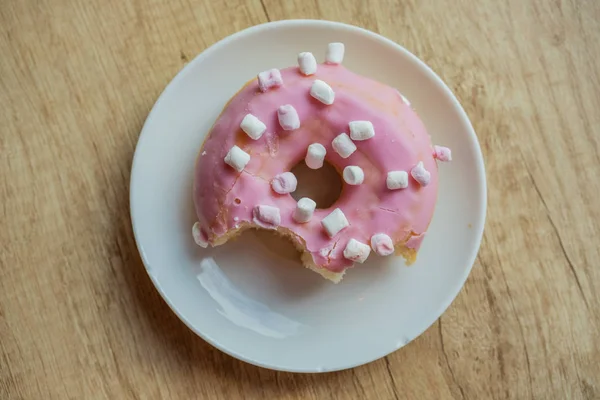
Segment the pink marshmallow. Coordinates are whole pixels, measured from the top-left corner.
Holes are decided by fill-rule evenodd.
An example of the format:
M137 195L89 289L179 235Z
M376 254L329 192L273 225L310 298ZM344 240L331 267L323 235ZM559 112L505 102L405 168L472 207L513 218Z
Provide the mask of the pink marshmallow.
M281 221L280 211L279 208L267 205L256 205L253 210L253 222L258 225L264 228L271 229L276 229L276 227L280 225Z
M422 187L427 186L430 182L431 175L429 171L427 171L424 167L423 162L419 161L419 163L411 169L411 175Z
M258 81L259 89L263 92L265 92L271 88L275 87L279 87L283 85L283 80L280 71L277 69L272 69L265 71L258 73Z
M448 147L439 146L435 145L434 148L434 158L438 159L440 161L444 162L448 162L452 160L451 151Z
M394 253L394 247L392 239L387 234L381 233L377 233L371 237L371 247L375 253L381 256L386 256L390 255Z
M297 179L293 173L289 172L285 172L274 177L271 181L271 186L274 191L279 194L284 194L291 193L295 191L297 187Z
M288 105L283 105L278 108L277 113L279 122L282 128L286 131L297 129L300 127L300 122L298 114L295 108L291 105L287 104Z

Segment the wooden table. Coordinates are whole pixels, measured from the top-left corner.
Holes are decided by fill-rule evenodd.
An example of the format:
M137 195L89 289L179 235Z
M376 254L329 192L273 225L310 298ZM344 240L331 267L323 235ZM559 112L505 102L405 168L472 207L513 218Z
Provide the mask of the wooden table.
M178 399L203 398L316 399L600 399L600 2L596 0L481 0L477 1L413 0L231 0L227 2L207 0L1 0L0 5L0 245L0 399ZM404 45L436 70L458 96L472 120L484 151L489 187L489 208L482 248L472 273L458 298L438 322L406 348L369 365L338 373L305 375L272 372L244 364L217 351L189 331L164 304L145 273L132 236L128 207L128 182L133 151L144 119L163 88L188 60L223 37L254 24L297 17L339 20L372 29Z

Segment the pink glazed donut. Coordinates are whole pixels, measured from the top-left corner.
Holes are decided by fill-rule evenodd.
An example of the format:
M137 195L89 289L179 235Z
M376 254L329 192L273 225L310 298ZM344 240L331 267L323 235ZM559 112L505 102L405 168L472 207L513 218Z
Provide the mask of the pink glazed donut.
M302 254L301 258L304 265L336 283L340 281L346 269L366 260L371 251L381 256L396 254L404 256L408 265L414 261L433 214L438 190L437 160L451 161L450 149L432 145L425 127L406 99L395 89L371 79L356 74L341 66L344 48L342 43L331 43L328 48L326 62L318 65L312 53L300 53L297 67L262 72L239 91L227 104L206 138L196 162L194 186L194 201L198 220L192 230L196 243L203 247L220 245L249 228L272 229L291 240ZM345 181L340 197L329 209L316 209L313 201L306 198L296 201L291 195L298 183L290 169L304 160L310 168L319 168L326 161L335 167Z

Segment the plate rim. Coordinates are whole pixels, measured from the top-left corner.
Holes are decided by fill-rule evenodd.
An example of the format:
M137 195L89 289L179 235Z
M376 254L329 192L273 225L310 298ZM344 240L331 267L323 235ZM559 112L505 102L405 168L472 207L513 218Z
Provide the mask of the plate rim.
M479 141L468 115L453 92L431 67L403 46L377 33L355 25L335 21L308 19L290 19L263 23L245 28L221 39L199 53L174 76L165 87L153 105L145 120L137 140L131 166L129 185L130 189L129 198L131 223L135 242L146 272L154 286L173 313L193 332L203 340L220 351L241 361L266 369L296 373L318 373L342 371L364 365L386 357L419 337L439 320L458 296L472 270L481 246L487 213L487 182L483 155ZM457 116L465 127L470 140L474 143L474 155L476 160L479 186L478 195L481 199L481 211L476 221L472 222L472 228L477 238L477 243L467 258L468 262L458 285L450 290L445 303L440 306L439 316L401 347L392 346L383 353L349 365L325 370L317 366L310 368L292 368L284 366L267 364L250 358L221 344L219 340L205 334L191 324L178 310L150 270L150 263L145 254L136 225L134 196L137 186L135 178L138 169L140 149L148 136L146 131L156 117L157 110L176 84L187 76L196 64L200 63L220 48L224 47L244 36L266 30L274 30L283 26L301 26L306 27L317 25L328 28L349 30L382 42L394 48L415 63L433 79L437 87L446 93Z

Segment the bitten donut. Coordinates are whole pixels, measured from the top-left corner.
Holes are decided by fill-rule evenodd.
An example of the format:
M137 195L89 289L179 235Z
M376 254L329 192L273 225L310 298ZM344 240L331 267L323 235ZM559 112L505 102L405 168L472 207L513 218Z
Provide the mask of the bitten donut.
M331 43L327 49L325 63L317 64L314 55L306 52L298 54L298 66L264 71L242 88L227 104L206 138L196 162L194 186L194 200L198 221L192 229L195 242L204 247L221 245L249 228L271 229L290 239L301 253L303 265L338 283L347 268L365 261L372 251L380 256L403 255L409 265L414 261L433 214L438 188L437 161L451 161L451 153L447 147L433 146L424 125L408 102L396 89L354 73L342 66L344 47L342 43ZM311 198L296 199L291 196L297 185L296 177L289 171L303 160L309 168L318 169L326 162L334 166L344 181L340 198L328 209L319 209Z

